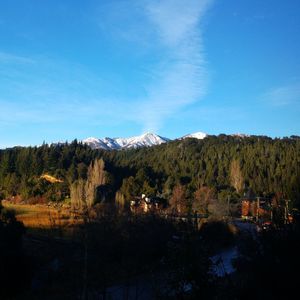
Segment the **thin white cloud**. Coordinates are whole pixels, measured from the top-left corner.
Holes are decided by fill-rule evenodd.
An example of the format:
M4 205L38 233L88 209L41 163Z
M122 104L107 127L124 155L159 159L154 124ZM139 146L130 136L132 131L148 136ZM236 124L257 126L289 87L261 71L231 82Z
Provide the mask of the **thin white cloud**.
M0 124L7 127L14 123L25 124L39 124L55 122L67 123L76 120L84 122L93 122L93 119L101 119L103 124L108 120L121 115L121 111L118 110L120 104L113 97L109 95L114 88L108 81L99 77L82 66L78 64L63 62L58 60L42 57L23 57L12 54L0 52Z
M177 0L143 0L139 1L128 0L115 2L105 6L101 16L101 26L107 33L110 39L114 38L126 53L120 51L119 55L126 57L129 53L139 65L132 65L133 69L144 77L138 83L132 80L131 85L141 92L145 96L133 98L127 95L121 96L122 87L112 80L105 78L106 74L96 74L81 65L44 57L26 57L0 51L0 124L7 126L15 122L21 123L44 123L59 122L66 124L75 120L79 122L89 122L97 125L120 124L127 122L137 123L146 131L155 131L162 127L167 118L172 116L181 109L201 99L206 93L208 80L201 34L203 17L213 0L189 0L185 1ZM128 43L127 48L121 41ZM124 80L123 85L130 81Z
M143 78L143 86L136 85L136 89L144 89L144 96L137 99L130 99L132 105L130 110L126 112L126 117L138 123L143 127L143 131L156 131L161 128L168 118L177 113L180 109L198 101L206 94L209 76L206 66L202 37L203 25L203 18L214 0L125 0L112 2L101 6L98 12L101 16L97 22L103 33L108 35L116 41L116 48L121 45L129 52L123 53L125 61L128 54L135 57L137 64L132 65L132 69L139 72ZM132 85L136 84L133 79Z
M262 97L265 102L275 107L281 107L293 105L298 104L299 106L300 102L300 83L295 83L297 84L292 84L273 88L266 92Z
M212 1L208 0L191 0L187 1L173 0L166 0L162 1L149 1L145 7L147 15L156 33L156 42L164 54L161 58L159 64L153 67L153 81L146 87L147 93L146 99L141 99L141 103L139 107L139 119L144 127L144 131L154 131L160 128L166 119L185 106L200 100L206 94L208 79L208 74L205 65L205 60L201 35L203 17Z
M195 34L198 35L199 28L198 27L202 17L207 10L208 6L211 2L210 0L189 0L185 2L181 0L165 0L161 1L150 1L146 7L150 19L157 28L156 28L161 38L162 42L170 46L177 46L180 42L184 42L188 39L193 39Z
M0 52L0 63L3 64L9 64L13 63L20 64L30 64L35 62L34 60L27 57L16 55L5 52Z

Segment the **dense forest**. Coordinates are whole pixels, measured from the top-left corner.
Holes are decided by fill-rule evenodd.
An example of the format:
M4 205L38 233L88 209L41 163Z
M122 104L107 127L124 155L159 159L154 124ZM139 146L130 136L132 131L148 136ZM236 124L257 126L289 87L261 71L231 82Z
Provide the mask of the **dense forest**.
M199 140L190 138L171 142L154 147L115 151L94 150L76 141L69 143L48 145L44 144L39 147L16 147L0 151L0 197L8 199L14 197L22 201L41 202L70 200L70 195L80 196L84 192L89 193L88 189L97 188L97 181L101 185L100 194L97 201L115 202L116 197L127 203L134 197L144 194L161 197L170 202L179 196L184 198L190 208L198 198L208 196L221 202L230 199L238 199L245 195L273 197L276 193L289 200L294 207L299 207L300 201L300 138L296 136L279 139L274 139L263 136L240 137L236 136L218 135ZM48 174L58 179L55 183L44 180L43 174ZM94 174L102 174L95 182Z

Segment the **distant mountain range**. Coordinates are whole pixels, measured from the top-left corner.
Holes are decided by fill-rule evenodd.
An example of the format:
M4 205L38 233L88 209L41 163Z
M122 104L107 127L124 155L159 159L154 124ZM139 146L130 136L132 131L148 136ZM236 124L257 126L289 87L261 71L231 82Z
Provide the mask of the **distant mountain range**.
M83 143L89 145L93 149L117 150L135 148L145 147L149 147L157 145L171 141L171 139L164 137L158 135L153 133L146 133L141 135L127 138L111 138L107 137L103 138L96 138L92 137L82 140ZM197 132L195 133L186 135L182 137L178 138L179 139L191 138L204 139L208 134L201 132Z

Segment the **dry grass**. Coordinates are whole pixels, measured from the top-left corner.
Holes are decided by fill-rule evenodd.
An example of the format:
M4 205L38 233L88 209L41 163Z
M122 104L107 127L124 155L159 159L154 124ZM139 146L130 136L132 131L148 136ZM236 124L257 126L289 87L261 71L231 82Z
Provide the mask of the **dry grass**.
M40 205L18 204L13 204L3 200L3 205L5 208L14 210L16 215L17 220L23 222L26 227L35 228L50 228L71 226L76 225L81 223L81 218L70 210L71 209L49 207L46 205Z
M43 175L39 178L44 179L47 181L51 183L61 183L64 181L59 179L58 179L53 176L46 174Z

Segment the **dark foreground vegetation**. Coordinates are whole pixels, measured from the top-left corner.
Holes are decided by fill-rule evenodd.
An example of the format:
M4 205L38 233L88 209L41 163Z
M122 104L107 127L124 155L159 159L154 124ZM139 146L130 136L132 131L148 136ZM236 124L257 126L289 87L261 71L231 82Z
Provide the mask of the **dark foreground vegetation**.
M15 220L11 212L5 212L1 207L0 230L1 260L0 276L1 280L0 299L282 299L291 296L297 289L298 278L296 275L300 266L299 252L300 238L298 223L258 233L230 222L211 220L198 229L191 220L180 221L162 218L152 214L136 215L104 214L100 211L90 219L89 213L85 211L85 222L63 236L49 228L49 232L43 235L24 232L24 227ZM234 260L235 272L218 273L212 272L213 262L211 257L233 247L238 248L238 255ZM221 268L223 262L219 261L215 265Z
M22 243L22 237L25 232L24 225L16 220L13 212L5 210L0 203L0 280L1 284L0 291L0 299L7 299L18 294L18 293L27 289L30 284L32 273L30 258L25 255Z

